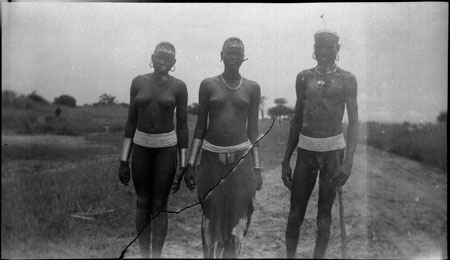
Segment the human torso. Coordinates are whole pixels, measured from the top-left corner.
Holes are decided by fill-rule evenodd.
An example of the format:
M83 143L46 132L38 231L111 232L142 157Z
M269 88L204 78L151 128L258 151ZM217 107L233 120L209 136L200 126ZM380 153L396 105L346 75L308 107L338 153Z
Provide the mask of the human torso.
M137 129L144 132L153 134L164 133L174 130L174 112L176 105L176 98L178 86L180 81L173 77L167 76L166 80L156 79L151 74L147 74L138 77L137 86L137 92L134 98L134 101L138 108Z
M301 134L311 137L318 138L324 138L338 135L342 133L342 122L345 109L346 93L346 83L347 73L339 68L336 69L336 71L329 74L318 74L314 68L309 70L303 71L300 75L304 87L303 104L303 122L301 132ZM322 86L316 83L321 79L326 83Z
M253 82L243 78L241 87L237 90L231 90L227 88L219 76L208 79L208 83L209 96L207 104L208 116L208 125L205 140L215 145L222 146L230 146L242 143L248 140L247 131L247 123L248 113L251 101L252 90L253 88L252 83Z

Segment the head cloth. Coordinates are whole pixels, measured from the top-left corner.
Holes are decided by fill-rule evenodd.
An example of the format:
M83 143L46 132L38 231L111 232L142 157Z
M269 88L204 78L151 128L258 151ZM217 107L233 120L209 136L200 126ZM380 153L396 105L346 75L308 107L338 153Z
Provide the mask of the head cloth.
M325 29L319 30L314 33L314 39L316 43L338 43L339 41L339 37L338 32L332 29L327 28Z

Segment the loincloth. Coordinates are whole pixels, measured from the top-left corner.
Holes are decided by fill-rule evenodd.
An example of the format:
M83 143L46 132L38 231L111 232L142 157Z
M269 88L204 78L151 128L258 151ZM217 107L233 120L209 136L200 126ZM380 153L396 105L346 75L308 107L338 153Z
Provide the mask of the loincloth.
M324 138L314 138L306 136L300 134L299 137L298 147L306 150L320 152L339 150L345 148L346 146L345 140L343 135L342 133L340 134L335 136Z
M203 212L202 233L205 238L206 243L211 250L215 250L214 245L227 243L234 236L242 237L246 234L253 210L253 201L255 194L257 182L256 175L252 169L250 156L246 156L235 166L238 160L247 152L250 147L246 143L241 150L231 151L224 153L211 152L208 144L203 148L197 169L196 180L198 191L198 196L201 203ZM221 158L221 154L228 154L233 154L234 162L230 163L227 157Z
M135 135L134 135L133 139L133 143L134 143L141 146L152 148L157 148L168 147L173 146L177 144L177 136L175 130L172 131L167 133L155 134L149 134L136 129Z

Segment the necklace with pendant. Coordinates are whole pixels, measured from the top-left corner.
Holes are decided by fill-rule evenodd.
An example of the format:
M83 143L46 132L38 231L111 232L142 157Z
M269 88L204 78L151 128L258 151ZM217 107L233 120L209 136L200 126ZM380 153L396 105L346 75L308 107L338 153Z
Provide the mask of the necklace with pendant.
M221 79L227 88L231 90L235 91L239 89L240 89L242 82L242 76L239 83L237 87L233 88L227 84L227 83L223 77L224 76L220 75Z
M325 76L326 79L328 75L333 73L337 70L337 66L335 66L333 70L323 73L320 72L317 68L316 66L315 70L316 74L316 78L318 79L316 83L316 88L320 89L321 88L324 86L325 86L326 82L324 80L320 79L319 80L319 76Z

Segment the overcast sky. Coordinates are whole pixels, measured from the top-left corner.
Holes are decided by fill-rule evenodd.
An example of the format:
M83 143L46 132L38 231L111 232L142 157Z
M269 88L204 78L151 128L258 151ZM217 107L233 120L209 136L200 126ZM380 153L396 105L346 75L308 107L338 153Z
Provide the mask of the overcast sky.
M2 2L2 90L13 90L20 94L28 94L34 91L50 101L64 93L75 97L78 105L96 102L99 96L105 93L115 96L119 102L129 102L129 86L134 77L152 71L149 67L150 57L157 43L167 40L176 46L176 71L171 74L187 83L189 95L188 103L198 102L198 86L204 78L219 75L223 70L223 65L220 61L220 52L224 40L232 36L240 37L244 42L247 61L242 64L241 71L242 76L260 83L262 92L268 99L266 107L272 107L274 98L285 97L291 107L295 104L295 77L298 72L316 66L312 58L313 46L313 33L326 25L319 15L324 15L327 26L336 29L340 35L341 50L338 66L353 73L358 80L358 98L361 120L398 121L435 121L439 111L447 110L448 82L448 3L425 2L375 3L244 4L190 3L86 3L80 2L58 3Z

